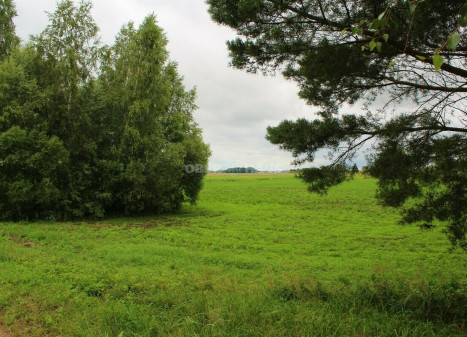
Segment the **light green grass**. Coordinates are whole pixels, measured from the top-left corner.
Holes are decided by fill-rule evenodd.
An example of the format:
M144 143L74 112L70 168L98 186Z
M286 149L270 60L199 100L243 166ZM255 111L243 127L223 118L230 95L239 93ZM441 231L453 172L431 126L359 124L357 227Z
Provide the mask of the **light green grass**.
M17 335L48 336L465 336L467 307L467 253L457 250L449 252L450 245L441 230L422 231L416 227L398 226L399 211L379 206L374 199L375 180L360 177L332 190L324 198L308 193L305 185L291 175L208 175L198 205L185 207L178 215L106 220L101 222L69 223L0 224L0 322ZM25 246L30 241L35 247Z

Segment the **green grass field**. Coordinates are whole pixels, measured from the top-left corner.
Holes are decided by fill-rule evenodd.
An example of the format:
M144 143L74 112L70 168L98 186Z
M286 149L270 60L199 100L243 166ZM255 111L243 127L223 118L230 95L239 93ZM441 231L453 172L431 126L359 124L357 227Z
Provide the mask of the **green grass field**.
M379 207L374 198L376 180L359 177L333 190L324 198L308 193L304 184L291 175L215 175L207 177L198 205L184 207L179 214L139 218L111 219L100 222L65 223L0 223L0 324L14 336L328 336L467 336L467 254L459 249L449 253L450 245L440 228L429 231L398 225L400 216L397 210Z

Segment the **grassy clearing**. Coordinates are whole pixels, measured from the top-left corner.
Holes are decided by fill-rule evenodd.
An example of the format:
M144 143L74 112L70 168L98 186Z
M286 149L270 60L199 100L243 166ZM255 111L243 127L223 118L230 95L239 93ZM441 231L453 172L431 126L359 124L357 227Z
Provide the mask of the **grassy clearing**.
M374 198L375 180L360 178L332 190L325 198L309 194L303 184L291 175L216 175L208 177L198 205L185 207L178 215L108 220L103 222L69 223L0 224L0 322L16 335L45 336L402 336L465 336L467 311L467 255L460 251L448 252L450 246L440 229L427 231L397 225L398 212L378 206Z

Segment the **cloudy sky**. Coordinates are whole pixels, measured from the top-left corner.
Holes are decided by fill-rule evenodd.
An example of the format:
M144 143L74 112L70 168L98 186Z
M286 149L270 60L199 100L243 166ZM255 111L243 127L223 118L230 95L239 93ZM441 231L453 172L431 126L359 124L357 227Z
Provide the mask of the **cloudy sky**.
M233 31L211 21L204 0L94 0L93 16L100 28L102 42L111 45L121 26L131 21L139 25L148 14L154 13L157 17L159 24L165 31L169 41L168 47L172 60L179 63L179 72L184 76L186 88L197 87L199 109L195 114L196 120L203 130L204 139L211 147L210 170L216 170L239 166L252 166L261 170L279 170L291 168L292 156L287 152L282 151L265 140L266 127L277 125L282 119L295 119L299 117L313 118L313 109L297 97L298 88L293 82L287 81L279 75L275 77L265 77L261 75L254 75L229 67L228 53L225 42L236 36ZM56 0L15 0L18 15L15 20L17 32L24 42L32 34L39 34L47 26L47 16L45 12L53 12L56 6Z

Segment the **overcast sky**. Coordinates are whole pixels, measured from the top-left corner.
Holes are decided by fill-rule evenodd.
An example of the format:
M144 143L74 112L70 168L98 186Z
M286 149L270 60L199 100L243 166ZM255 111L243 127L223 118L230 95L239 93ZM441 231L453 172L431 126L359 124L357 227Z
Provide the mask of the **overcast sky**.
M179 71L187 88L197 87L199 109L195 112L195 119L203 130L203 138L211 147L210 170L216 170L239 166L251 166L261 170L281 170L291 168L292 156L287 152L282 151L265 140L266 126L276 126L282 119L295 119L299 117L313 118L313 109L297 96L298 89L295 83L285 80L280 74L275 77L265 77L261 75L254 75L229 67L228 51L225 42L235 37L235 33L228 28L218 25L211 20L204 0L94 0L93 16L99 26L102 43L111 44L122 26L132 20L138 26L149 13L155 14L169 41L170 58L179 64ZM47 16L45 12L53 12L57 2L53 0L15 0L18 15L15 19L17 33L24 42L31 34L39 34L47 25Z

